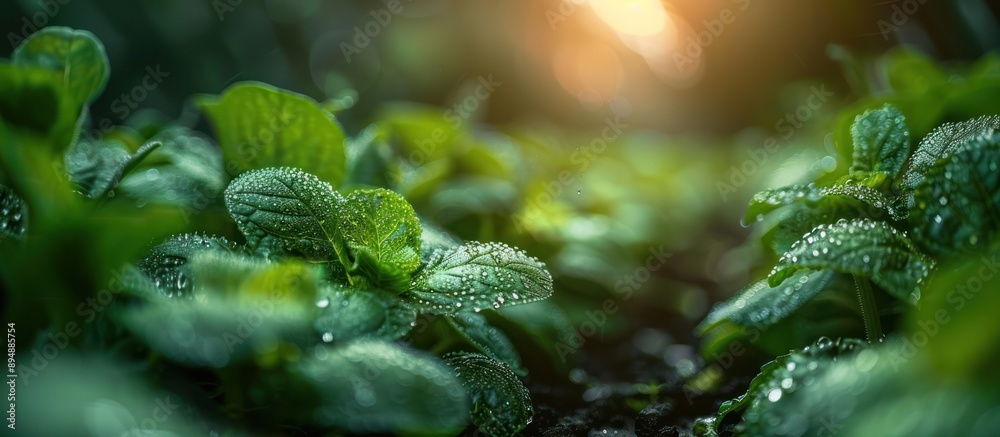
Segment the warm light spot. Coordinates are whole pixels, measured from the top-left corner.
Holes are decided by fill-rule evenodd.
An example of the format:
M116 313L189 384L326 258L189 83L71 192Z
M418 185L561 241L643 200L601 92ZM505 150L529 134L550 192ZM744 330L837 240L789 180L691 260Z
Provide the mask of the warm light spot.
M597 109L607 100L616 94L623 78L624 69L616 52L606 44L599 42L593 42L586 45L579 44L562 46L553 58L552 63L553 72L557 80L569 94L579 99L581 104L590 109Z
M659 0L589 0L590 5L601 19L619 33L631 35L653 35L664 31L668 24L668 15Z

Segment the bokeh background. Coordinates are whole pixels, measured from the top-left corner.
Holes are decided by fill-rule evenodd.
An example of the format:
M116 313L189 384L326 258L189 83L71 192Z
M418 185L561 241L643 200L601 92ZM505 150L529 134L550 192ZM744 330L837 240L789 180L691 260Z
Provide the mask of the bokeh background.
M691 377L701 365L693 328L717 301L725 299L772 265L741 221L748 199L761 189L842 173L835 130L857 113L843 110L894 92L902 76L914 94L935 80L918 67L930 62L959 72L982 59L994 59L1000 46L1000 3L982 0L824 0L812 1L710 0L706 1L626 0L389 0L383 1L167 0L3 0L0 29L6 30L0 56L8 57L19 39L41 26L63 25L91 31L105 44L112 71L108 87L90 107L91 119L138 127L170 121L212 132L192 103L193 94L218 94L237 81L259 81L307 95L334 112L350 136L365 133L374 124L388 130L384 153L401 157L394 165L374 170L362 182L389 187L404 194L421 216L469 240L502 241L521 247L548 263L557 281L555 298L536 307L536 316L557 319L584 340L561 339L547 343L513 336L536 385L530 387L544 409L547 397L563 399L555 387L548 394L538 381L589 382L591 388L579 400L593 402L610 396L617 384ZM820 302L833 317L822 333L864 336L852 302ZM912 127L917 139L939 122L966 119L959 109L946 108ZM188 229L235 236L235 228L212 228L217 218L210 209L193 218ZM818 333L790 330L768 352L802 345ZM626 396L642 390L627 384ZM761 363L747 359L751 371Z

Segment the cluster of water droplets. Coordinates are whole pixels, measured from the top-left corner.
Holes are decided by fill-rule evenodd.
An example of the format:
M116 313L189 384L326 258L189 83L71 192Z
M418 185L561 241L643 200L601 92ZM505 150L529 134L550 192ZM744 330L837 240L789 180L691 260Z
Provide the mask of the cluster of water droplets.
M921 141L914 153L910 165L902 179L903 186L913 189L923 180L928 170L940 161L946 159L967 140L986 135L990 135L995 131L1000 129L1000 115L989 115L958 123L946 123L936 128Z
M340 230L348 246L355 250L362 250L377 258L370 267L378 270L381 274L392 275L401 272L412 273L420 264L421 228L412 206L400 195L389 190L381 189L359 190L351 193L346 199L338 217ZM392 265L388 268L383 268L383 264Z
M840 220L834 224L819 225L794 244L780 259L768 277L772 284L779 283L796 271L803 268L828 269L870 277L879 285L897 295L906 296L919 293L917 286L927 277L934 265L934 261L919 252L907 237L906 232L898 230L885 222L868 219Z
M13 192L13 190L5 186L0 185L0 235L4 236L8 236L18 240L22 240L27 232L28 214L28 208L27 203Z
M498 309L504 306L528 303L547 298L552 294L552 277L544 264L534 257L529 257L526 252L501 243L487 243L472 242L447 250L438 250L432 255L428 264L411 283L418 304L433 313L448 314L466 310L478 312L484 309Z
M925 178L914 190L913 196L916 207L922 211L921 220L914 225L914 232L935 255L948 255L955 251L973 251L994 240L1000 229L997 219L1000 200L1000 132L974 138L955 150L948 160L940 162L928 170Z
M223 237L211 236L195 233L190 233L172 236L152 249L148 255L136 265L150 280L157 289L169 297L190 297L193 286L193 278L187 262L197 253L216 250L230 252L240 250L239 246Z

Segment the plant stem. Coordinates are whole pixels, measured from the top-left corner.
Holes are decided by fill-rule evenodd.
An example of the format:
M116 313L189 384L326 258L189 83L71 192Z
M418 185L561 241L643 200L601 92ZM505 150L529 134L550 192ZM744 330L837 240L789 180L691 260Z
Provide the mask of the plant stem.
M859 305L861 310L867 337L868 343L877 343L882 340L883 334L877 307L875 301L871 285L868 278L854 275L854 280L858 294Z

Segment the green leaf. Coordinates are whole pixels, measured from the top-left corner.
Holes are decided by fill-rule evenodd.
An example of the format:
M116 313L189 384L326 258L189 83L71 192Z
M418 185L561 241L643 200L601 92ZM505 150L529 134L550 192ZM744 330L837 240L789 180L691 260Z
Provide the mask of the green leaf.
M127 175L146 157L162 144L156 141L147 142L131 155L121 144L115 141L100 141L81 140L72 147L66 154L66 166L70 179L80 187L81 191L89 197L96 199L111 195L118 186L123 177Z
M454 370L470 395L472 400L471 419L480 430L490 436L506 436L515 435L531 422L533 415L530 394L511 369L501 362L480 354L464 353L455 353L445 356L446 361Z
M903 177L902 184L905 188L914 189L925 177L926 172L939 161L946 158L965 142L976 137L989 134L1000 128L1000 116L990 115L959 123L946 123L935 129L922 140L913 154L909 167Z
M233 85L215 100L204 99L200 103L215 131L227 163L227 171L233 177L247 170L287 166L299 168L335 186L340 186L346 173L346 160L344 148L345 135L332 115L319 107L317 103L308 97L259 83L247 82Z
M742 328L754 330L764 330L787 317L805 303L823 291L835 273L829 270L815 271L802 270L794 274L788 279L776 286L770 286L767 280L757 281L741 289L733 299L715 306L696 330L703 335L719 328L721 324L734 323Z
M118 187L122 193L143 203L154 202L186 206L190 208L203 209L213 205L226 187L226 178L223 168L222 157L218 149L207 137L189 129L180 127L171 127L154 136L151 140L161 142L162 146L152 152L132 174L122 180Z
M300 254L311 261L333 263L339 262L343 269L350 265L347 261L345 244L339 230L337 215L345 201L329 184L308 173L292 168L275 168L246 172L232 182L225 191L226 204L238 227L245 236L250 250L268 252L276 248Z
M155 287L167 297L189 297L193 287L193 280L189 262L196 254L208 251L215 251L234 252L240 250L238 246L222 237L209 236L198 234L183 234L173 236L150 250L149 254L137 264L138 269L149 278Z
M491 308L527 303L547 298L553 293L551 275L542 262L502 243L484 243L472 242L449 250L436 252L426 266L418 273L411 293L419 310L436 314L455 314L461 311L472 310L477 312L484 308Z
M270 262L218 250L196 252L189 260L194 299L151 300L138 307L125 309L119 316L126 326L152 348L174 361L190 365L220 367L273 354L281 343L304 344L316 337L311 325L316 311L315 302L320 279L319 269L298 260Z
M751 381L745 394L731 400L723 402L718 409L718 414L716 424L721 423L726 416L730 413L746 409L757 396L760 393L765 390L765 387L773 381L775 374L779 372L786 367L788 361L790 361L790 355L783 355L763 365L758 373Z
M815 425L823 422L824 417L802 417L799 421L787 420L791 413L796 411L801 393L815 390L813 381L822 377L838 361L850 360L854 357L871 357L873 352L866 350L867 344L861 340L851 339L842 339L835 341L823 337L810 346L781 357L763 366L759 375L752 381L746 394L720 407L720 418L730 412L739 409L745 409L741 430L747 435L824 435L824 430L811 429L809 433L802 429L805 421ZM862 372L857 369L851 369L851 377L858 379L862 378ZM825 433L835 433L836 430L827 429ZM783 416L786 420L776 420Z
M382 290L354 290L342 287L333 286L320 289L320 297L316 304L319 309L319 315L314 323L324 342L340 342L361 337L373 337L391 341L401 338L409 332L415 323L417 314L415 309L396 295Z
M322 426L331 426L362 434L385 432L408 435L455 435L467 424L469 403L461 382L445 365L426 353L405 349L390 343L366 339L335 347L322 347L307 356L298 369L318 391L322 399L322 405L313 410L312 415Z
M368 189L351 192L339 214L339 228L358 268L371 282L376 287L392 290L405 291L409 285L410 275L420 266L421 227L412 206L398 194L384 189Z
M26 66L0 61L0 80L4 85L0 90L0 118L6 126L17 127L41 136L47 136L61 127L73 131L79 114L78 110L65 113L61 109L64 102L69 103L68 99L62 99L61 92L62 88L59 73L42 67L34 66ZM52 147L61 151L69 144L71 137L66 131Z
M524 376L528 373L523 367L516 349L507 336L501 331L488 323L485 317L477 313L467 311L451 316L445 316L449 323L464 337L486 355L505 364L519 376Z
M845 204L852 200L856 200L868 207L867 215L877 215L885 213L894 218L900 218L905 217L905 211L898 210L889 199L876 189L848 180L842 183L828 187L818 187L814 184L802 185L795 185L763 191L754 195L750 202L744 221L749 222L760 220L766 215L782 207L797 203L803 203L808 206L818 208L831 203Z
M19 241L24 240L27 232L27 227L29 220L27 203L10 188L0 184L0 242L7 238Z
M772 286L777 286L801 269L827 269L867 277L891 294L905 301L919 297L918 286L933 268L934 262L918 250L905 234L883 222L866 219L848 221L843 219L832 225L820 225L808 233L781 257L769 276L768 283Z
M73 103L78 107L82 107L96 98L103 90L109 78L109 62L102 43L91 33L84 30L75 30L65 27L53 26L44 28L34 33L15 49L11 59L16 63L42 66L60 72L66 90L72 98Z
M938 256L946 257L958 252L968 252L982 250L995 242L1000 232L1000 153L1000 132L966 141L948 157L940 161L925 173L925 178L914 189L914 200L916 208L921 212L913 216L912 224L917 241L931 253Z
M854 145L851 172L882 172L888 175L890 179L894 179L899 173L910 154L910 134L902 113L894 107L888 104L877 110L869 110L858 116L851 128L851 132Z

